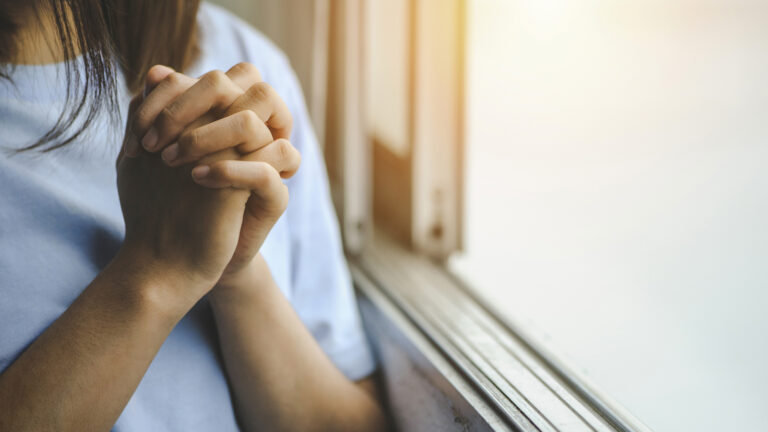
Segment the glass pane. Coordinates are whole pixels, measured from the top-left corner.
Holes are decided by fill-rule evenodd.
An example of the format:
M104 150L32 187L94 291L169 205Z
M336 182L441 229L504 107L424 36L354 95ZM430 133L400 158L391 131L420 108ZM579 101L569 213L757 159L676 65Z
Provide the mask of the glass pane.
M551 344L601 388L655 431L768 430L768 313L768 85L768 2L744 0L610 1L590 0L468 0L466 251L449 264L512 320Z

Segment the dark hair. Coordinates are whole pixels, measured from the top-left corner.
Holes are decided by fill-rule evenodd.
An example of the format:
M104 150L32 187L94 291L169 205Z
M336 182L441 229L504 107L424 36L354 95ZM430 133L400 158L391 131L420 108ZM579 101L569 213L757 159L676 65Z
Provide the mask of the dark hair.
M6 62L0 76L8 78L7 68L13 68L7 61L18 55L16 36L20 27L19 18L22 13L31 13L40 21L43 13L51 13L66 62L66 107L53 127L35 142L20 150L36 149L46 152L69 144L84 132L104 108L109 108L114 121L119 113L115 75L115 63L121 68L130 92L138 91L149 68L155 64L164 64L182 72L189 66L197 54L195 20L200 0L0 0L0 59ZM82 116L82 123L74 130L68 130ZM76 61L78 52L82 55L80 61Z

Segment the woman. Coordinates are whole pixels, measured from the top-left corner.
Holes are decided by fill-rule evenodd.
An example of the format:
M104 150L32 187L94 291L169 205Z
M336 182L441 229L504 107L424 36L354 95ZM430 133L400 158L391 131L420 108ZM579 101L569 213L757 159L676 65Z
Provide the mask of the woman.
M190 0L154 2L147 0L5 0L0 15L0 54L4 78L0 84L0 197L0 430L224 431L229 430L382 430L385 422L371 375L374 370L346 272L321 160L297 81L284 57L257 32L222 10Z

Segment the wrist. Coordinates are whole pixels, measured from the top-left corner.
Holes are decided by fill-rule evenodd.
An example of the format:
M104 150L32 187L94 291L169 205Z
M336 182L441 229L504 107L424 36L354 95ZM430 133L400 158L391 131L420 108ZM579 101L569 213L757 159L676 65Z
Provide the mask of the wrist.
M201 280L196 280L187 272L177 266L166 263L160 263L129 247L123 247L103 272L101 276L109 280L111 286L117 288L111 291L122 304L137 308L149 313L167 318L176 321L185 315L204 294L214 285Z
M236 303L265 290L269 286L274 284L268 265L261 254L257 254L248 264L237 271L233 273L225 273L208 296L209 299L214 307L226 303L234 302Z

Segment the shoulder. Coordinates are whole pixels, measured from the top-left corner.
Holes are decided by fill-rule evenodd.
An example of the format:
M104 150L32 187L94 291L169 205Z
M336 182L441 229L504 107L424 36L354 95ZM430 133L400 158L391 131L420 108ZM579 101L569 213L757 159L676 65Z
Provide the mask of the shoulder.
M200 49L200 56L190 70L191 74L198 75L213 69L225 70L237 63L245 61L254 64L259 70L265 80L275 87L283 87L283 82L293 75L293 71L286 56L275 44L259 31L232 13L218 6L203 1L198 12L198 25Z

